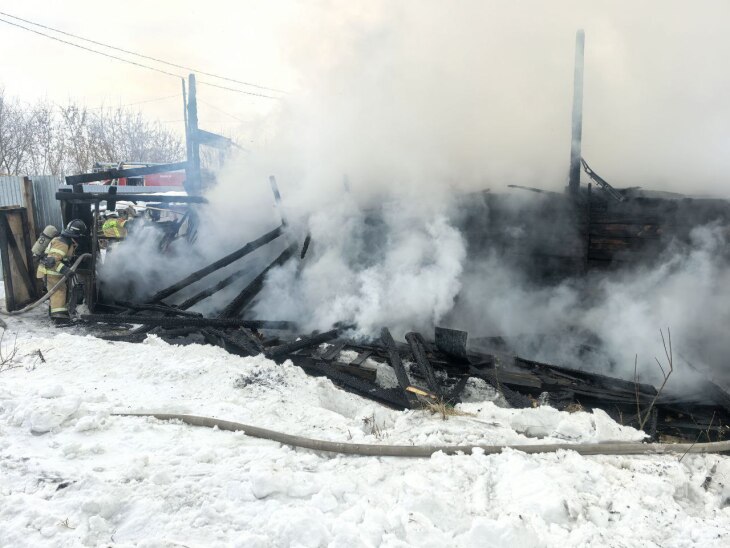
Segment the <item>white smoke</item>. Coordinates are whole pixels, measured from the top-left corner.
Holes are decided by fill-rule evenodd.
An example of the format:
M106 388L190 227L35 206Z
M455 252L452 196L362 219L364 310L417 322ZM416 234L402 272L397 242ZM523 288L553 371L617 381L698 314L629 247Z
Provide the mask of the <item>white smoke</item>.
M186 273L227 253L276 226L280 221L267 182L269 175L277 175L292 238L301 242L308 231L313 243L304 261L293 260L272 272L253 312L262 318L297 320L303 329L326 329L336 322L356 323L359 334L373 335L385 324L401 335L410 328L427 332L440 322L469 331L472 336L549 335L523 349L530 357L604 370L613 364L625 376L633 374L633 355L639 354L639 370L651 375L653 356L661 353L660 327L671 326L675 348L701 364L716 367L727 347L724 335L730 300L726 263L719 259L726 239L719 227L696 229L689 246L677 246L654 268L566 281L555 286L537 286L496 251L485 257L471 257L452 197L469 190L503 191L511 183L562 191L566 182L570 135L574 37L577 28L586 29L583 153L597 171L619 187L634 185L695 193L727 193L721 183L730 173L730 157L722 152L730 138L719 120L730 111L730 97L714 90L727 89L728 72L721 71L730 43L724 26L730 7L726 2L708 1L702 13L674 0L655 5L630 2L484 2L469 0L455 4L427 0L414 5L385 2L321 3L321 12L292 20L290 32L283 36L302 91L286 97L276 115L252 128L252 152L227 165L200 216L203 221L195 253L181 255L176 270ZM582 355L555 334L586 333L601 352ZM241 285L197 308L211 312ZM346 176L351 192L342 187Z
M461 287L460 279L466 254L465 242L457 229L451 225L441 209L424 211L424 201L402 200L385 203L381 211L383 217L368 220L365 212L359 210L353 201L348 200L338 208L313 213L308 222L313 243L301 267L296 260L272 275L255 311L259 316L296 318L303 329L317 329L330 326L337 322L354 323L361 334L371 335L387 324L403 331L413 328L427 328L439 322L452 308L453 302Z

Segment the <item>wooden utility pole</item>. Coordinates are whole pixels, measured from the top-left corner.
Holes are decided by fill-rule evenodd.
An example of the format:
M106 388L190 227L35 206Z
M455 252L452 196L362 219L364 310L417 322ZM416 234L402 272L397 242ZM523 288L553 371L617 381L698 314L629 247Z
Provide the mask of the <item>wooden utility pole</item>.
M574 195L578 194L580 186L581 154L582 128L583 84L584 60L585 32L581 28L576 34L575 62L574 71L574 88L572 118L572 131L569 174L569 192Z
M199 195L201 191L200 147L198 136L198 123L196 81L194 74L190 74L188 81L188 92L186 133L187 149L186 188L189 195Z

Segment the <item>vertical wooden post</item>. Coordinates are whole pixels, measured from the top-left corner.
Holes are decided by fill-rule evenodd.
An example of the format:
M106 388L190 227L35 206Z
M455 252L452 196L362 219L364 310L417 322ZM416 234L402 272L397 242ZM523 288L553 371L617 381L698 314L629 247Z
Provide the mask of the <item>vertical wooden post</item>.
M36 209L33 188L33 183L31 179L24 176L22 184L22 197L27 211L28 225L30 234L34 240L39 236L40 231L36 225L35 213Z
M187 159L188 165L186 169L186 187L189 194L194 195L199 195L201 191L200 146L198 139L198 122L197 103L196 80L194 74L190 74L188 86L187 123Z
M572 195L578 195L580 186L582 124L583 84L585 34L582 29L577 31L576 36L575 61L574 72L574 88L572 118L572 131L569 176L569 190Z
M94 202L93 223L90 233L91 239L91 251L92 255L91 259L90 272L86 282L87 284L85 288L86 292L86 304L90 311L94 312L96 301L96 288L97 282L96 275L97 255L99 254L98 235L100 204L99 199Z
M186 153L186 157L189 161L190 154L189 152L190 142L189 132L188 109L188 105L186 89L185 80L182 76L181 78L182 91L183 101L183 111L184 117L185 135Z
M14 292L13 281L9 252L9 224L5 222L5 218L0 218L0 261L2 262L3 278L5 289L5 302L7 311L12 311L16 309L16 305Z
M286 217L285 217L281 202L281 196L279 191L277 182L275 176L271 175L269 179L272 191L274 196L276 209L279 211L282 226L286 226L287 224Z

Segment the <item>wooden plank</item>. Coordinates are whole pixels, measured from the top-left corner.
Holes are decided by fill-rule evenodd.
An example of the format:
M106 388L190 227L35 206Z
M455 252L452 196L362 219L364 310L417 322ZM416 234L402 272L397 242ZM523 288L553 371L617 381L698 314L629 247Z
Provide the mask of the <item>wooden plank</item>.
M370 350L366 350L366 351L359 353L350 363L350 365L357 366L361 366L373 353L374 352Z
M105 180L133 177L151 174L183 170L187 168L187 162L177 162L175 163L161 164L152 166L124 169L115 169L94 173L90 173L68 176L65 178L68 185L73 185L81 183L87 183Z
M14 294L13 277L11 269L11 263L9 255L9 233L10 229L3 212L0 209L0 259L2 262L3 274L3 278L5 289L6 310L11 311L16 310L16 304Z
M30 233L35 240L39 235L40 231L36 225L35 214L35 199L33 189L33 184L30 178L26 177L23 177L22 186L22 198L27 212L28 228Z
M381 339L386 349L391 367L394 369L399 386L403 393L406 402L409 407L413 407L417 406L417 398L411 393L406 390L411 384L410 380L401 360L396 344L391 335L388 329L384 327L381 331Z
M62 202L69 202L75 204L89 204L98 201L114 201L122 198L126 201L154 203L208 203L207 199L201 196L159 194L149 193L132 193L118 194L110 192L99 193L75 192L70 193L61 189L55 195L56 199Z
M437 380L433 369L426 355L426 344L421 335L415 332L406 334L406 339L420 371L425 379L430 390L439 397L442 398L443 394L440 386Z
M324 361L329 361L337 358L342 350L347 344L347 341L342 340L336 341L325 350L318 358Z
M640 238L659 238L662 233L662 227L657 224L635 224L613 223L607 223L603 224L590 222L589 227L589 232L591 236L602 237Z
M20 278L25 286L26 293L19 295L16 293L16 300L32 300L35 294L35 285L30 275L28 266L15 237L15 233L17 229L18 220L14 218L12 223L8 216L3 216L2 222L7 223L7 242L12 255L13 260L11 264L11 269L16 277ZM21 237L21 243L24 243ZM16 286L16 292L19 291Z
M282 265L297 252L297 245L293 242L273 261L246 286L224 309L218 317L225 318L236 317L244 308L248 306L251 302L262 289L267 275L274 268Z

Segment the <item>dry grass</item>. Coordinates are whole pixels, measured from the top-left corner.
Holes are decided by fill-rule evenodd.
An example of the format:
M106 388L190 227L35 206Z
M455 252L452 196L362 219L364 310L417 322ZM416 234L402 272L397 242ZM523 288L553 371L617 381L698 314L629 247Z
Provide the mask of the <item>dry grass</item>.
M475 414L456 409L454 406L447 403L442 400L438 400L433 402L427 401L423 402L423 408L428 411L433 415L438 414L442 416L442 420L447 420L451 416L476 416Z
M584 411L584 407L578 402L573 402L564 408L564 411L571 413L582 412Z
M370 427L370 434L376 437L376 439L381 440L388 436L384 431L382 426L378 425L373 412L373 415L369 417L364 417L363 422L365 425Z
M668 326L667 330L668 334L668 345L661 328L660 333L666 358L667 359L668 371L666 371L659 360L655 356L655 360L661 371L663 376L663 381L661 385L646 411L642 412L640 406L638 385L639 381L637 370L637 362L638 356L635 356L634 373L634 380L636 401L637 413L637 420L639 424L638 429L643 430L651 415L651 412L657 400L662 393L673 371L673 354L671 336L671 332Z
M21 366L13 363L18 350L17 345L17 333L12 344L6 345L4 339L6 331L3 329L0 335L0 373L12 369L20 367Z

